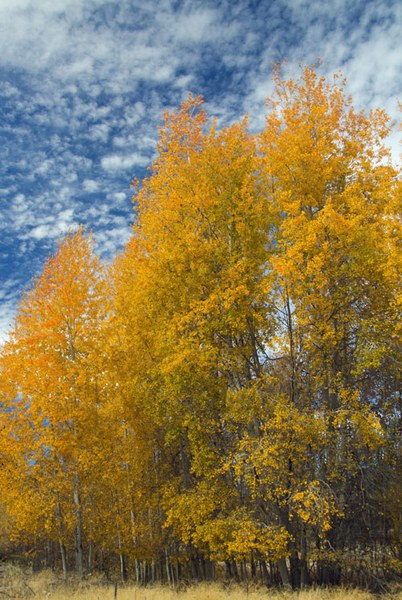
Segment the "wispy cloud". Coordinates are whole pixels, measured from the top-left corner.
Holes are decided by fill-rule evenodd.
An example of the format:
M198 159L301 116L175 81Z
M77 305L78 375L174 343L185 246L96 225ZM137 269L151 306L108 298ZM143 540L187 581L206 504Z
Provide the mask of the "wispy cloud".
M129 155L121 155L115 154L103 157L101 160L101 164L102 168L106 171L114 171L125 170L130 169L135 166L146 166L150 162L148 157L135 152Z

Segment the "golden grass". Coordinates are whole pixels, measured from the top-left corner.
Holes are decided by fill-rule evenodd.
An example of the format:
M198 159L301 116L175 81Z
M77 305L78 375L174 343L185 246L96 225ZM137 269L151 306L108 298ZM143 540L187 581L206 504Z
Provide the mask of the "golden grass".
M294 593L273 591L263 589L246 591L243 587L232 586L228 590L217 584L200 584L181 591L176 591L165 587L157 586L143 589L135 587L117 588L117 600L264 600L311 600L373 600L374 596L367 592L359 590L344 590L340 589L332 590L307 590ZM74 590L66 588L43 593L39 593L34 597L39 599L66 600L70 599L79 600L114 600L114 586L102 587L95 586L84 589L79 587ZM401 600L402 595L393 596L393 600Z
M155 586L142 588L131 585L117 587L117 600L294 600L374 600L375 596L364 590L348 589L309 589L296 592L289 592L251 587L247 590L244 586L231 585L227 587L220 583L191 585L186 589L177 590L164 586ZM85 581L71 580L68 584L57 578L51 571L44 571L38 574L23 573L19 568L10 566L2 575L0 579L0 600L6 600L10 598L21 600L31 599L36 600L115 600L115 585L103 583L101 578L95 578ZM383 600L402 600L402 590L385 596Z

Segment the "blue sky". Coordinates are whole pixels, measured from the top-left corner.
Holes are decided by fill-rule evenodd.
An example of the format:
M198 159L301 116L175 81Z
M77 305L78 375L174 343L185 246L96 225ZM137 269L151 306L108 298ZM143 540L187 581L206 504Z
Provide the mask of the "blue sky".
M348 87L358 108L384 107L393 119L399 119L398 101L401 97L402 49L402 4L397 0L146 0L0 0L0 282L0 340L7 337L21 292L40 271L47 256L53 252L61 235L82 223L94 232L99 253L107 260L128 241L133 214L130 183L134 177L143 177L155 154L157 129L165 109L174 109L191 93L204 95L210 116L217 116L219 125L226 125L249 112L254 130L264 123L264 101L272 89L272 62L288 60L284 76L298 75L299 65L312 64L318 56L323 60L321 71L328 76L340 69L348 79ZM396 163L399 155L399 133L396 129L389 141Z

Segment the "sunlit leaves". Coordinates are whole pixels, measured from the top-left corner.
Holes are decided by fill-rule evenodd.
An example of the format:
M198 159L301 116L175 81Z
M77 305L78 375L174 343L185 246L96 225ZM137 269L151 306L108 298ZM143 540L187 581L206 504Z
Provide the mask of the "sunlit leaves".
M176 560L184 561L198 553L215 560L269 560L277 563L284 583L297 585L312 560L343 561L349 547L395 544L394 530L399 514L390 490L394 484L398 451L401 279L400 181L383 142L390 128L384 111L356 112L339 75L330 83L308 67L298 80L282 81L278 72L263 132L250 134L247 119L222 129L209 121L201 99L191 97L173 113L167 113L159 136L158 153L147 178L135 184L133 237L105 275L92 250L92 241L81 231L67 236L22 301L12 337L2 353L2 396L10 413L4 413L5 460L22 478L5 493L5 501L14 506L15 526L21 530L44 530L49 538L68 543L80 517L87 540L115 553L149 561L173 552ZM23 500L24 489L37 499L34 508ZM384 480L384 495L375 491ZM354 526L364 532L355 540ZM79 488L80 506L74 499Z

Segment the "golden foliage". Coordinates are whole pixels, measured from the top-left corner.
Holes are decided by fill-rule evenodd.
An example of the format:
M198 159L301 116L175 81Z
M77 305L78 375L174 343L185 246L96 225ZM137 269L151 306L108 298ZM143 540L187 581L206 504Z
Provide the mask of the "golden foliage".
M282 81L278 72L263 132L250 134L247 119L222 129L208 119L201 98L190 97L175 113L166 113L158 144L158 155L145 181L135 183L133 237L106 274L93 254L91 240L82 230L67 236L22 301L11 340L1 356L4 457L2 492L17 533L33 533L67 544L79 526L88 541L118 554L146 560L171 554L178 560L198 554L218 560L268 560L278 564L284 584L314 558L345 553L354 540L344 531L360 521L363 546L390 545L388 564L396 560L398 513L390 494L398 462L397 430L400 351L401 224L400 219L401 184L384 142L390 128L384 111L356 112L338 74L331 83L307 67L299 80ZM385 479L383 497L374 490ZM384 522L384 502L390 503Z

